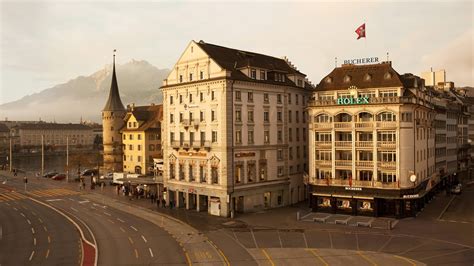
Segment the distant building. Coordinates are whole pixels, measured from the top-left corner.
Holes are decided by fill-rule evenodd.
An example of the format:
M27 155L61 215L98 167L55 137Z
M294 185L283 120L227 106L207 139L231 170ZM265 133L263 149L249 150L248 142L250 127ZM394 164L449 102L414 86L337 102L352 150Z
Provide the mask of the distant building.
M163 176L167 193L167 203L173 202L175 206L200 211L206 211L213 215L227 216L234 212L248 212L288 205L303 200L307 190L304 182L304 174L307 170L307 127L305 107L312 88L305 75L299 71L287 60L261 54L224 47L208 43L191 41L184 51L161 88L163 92Z
M124 119L125 123L121 130L123 146L123 172L134 173L145 175L153 175L154 159L162 159L161 138L162 105L138 106L134 106L133 104L128 106L127 114Z
M124 124L124 119L126 111L120 98L119 90L115 70L115 55L114 53L113 62L113 69L111 85L108 99L102 111L103 135L103 155L104 163L103 167L105 172L121 172L123 168L123 160L122 141L120 131Z
M77 148L87 149L92 147L94 143L94 135L92 129L88 126L80 124L64 124L39 122L41 123L35 123L17 124L11 128L11 135L13 139L14 147L16 149L20 148L21 150L36 149L42 145L42 138L46 149L55 150L64 150L66 147L68 141L71 149Z
M4 153L9 149L10 137L10 130L4 123L0 123L0 154L3 153Z
M446 71L444 70L440 70L434 71L431 69L430 71L424 72L421 73L421 79L422 77L425 81L425 86L435 86L439 84L440 83L445 83L446 81Z

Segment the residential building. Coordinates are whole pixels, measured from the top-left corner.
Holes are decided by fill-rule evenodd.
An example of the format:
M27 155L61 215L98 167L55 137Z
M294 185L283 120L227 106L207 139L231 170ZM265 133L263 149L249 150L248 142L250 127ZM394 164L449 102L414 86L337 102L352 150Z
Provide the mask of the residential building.
M4 123L0 123L0 154L5 153L6 153L9 148L10 144L10 130Z
M144 175L153 175L153 165L154 159L162 158L161 137L162 105L136 106L133 104L128 106L128 109L124 119L125 123L121 130L123 147L123 172L134 173Z
M247 212L288 205L304 199L305 187L303 179L307 158L306 114L304 108L312 87L303 74L299 71L287 60L256 53L229 48L203 42L191 41L184 51L161 88L163 93L163 134L162 138L164 167L163 177L167 191L167 203L173 202L175 206L209 212L214 215L228 216L234 212Z
M414 215L433 194L433 189L439 182L439 176L435 170L435 131L433 127L436 115L431 99L422 79L411 74L400 75L392 68L391 61L378 64L364 65L341 65L324 77L318 85L308 106L308 113L310 118L309 137L309 171L312 194L310 203L313 210L358 215L387 216L403 217Z
M437 86L439 82L440 83L445 83L446 81L446 72L444 69L440 70L433 71L433 69L430 69L430 71L422 72L421 74L421 78L425 80L425 86Z
M123 157L122 144L122 140L120 130L123 127L126 111L120 98L119 89L116 76L115 67L115 54L114 52L113 61L113 68L111 86L108 99L102 111L103 137L103 158L104 162L103 169L104 172L120 172L123 168L122 161Z

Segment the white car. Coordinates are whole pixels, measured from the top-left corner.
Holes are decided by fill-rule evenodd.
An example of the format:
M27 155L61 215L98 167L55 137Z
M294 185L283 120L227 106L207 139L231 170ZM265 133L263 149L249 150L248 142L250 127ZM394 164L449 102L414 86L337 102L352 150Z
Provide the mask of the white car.
M451 189L451 193L456 194L461 194L462 188L462 184L458 183L460 184L458 184Z

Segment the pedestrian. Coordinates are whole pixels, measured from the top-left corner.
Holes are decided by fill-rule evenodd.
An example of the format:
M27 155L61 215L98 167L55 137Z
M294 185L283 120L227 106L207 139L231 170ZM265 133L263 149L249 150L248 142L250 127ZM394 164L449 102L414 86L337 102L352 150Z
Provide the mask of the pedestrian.
M37 173L35 175L38 180L39 178L39 174L40 176L39 172L35 172Z

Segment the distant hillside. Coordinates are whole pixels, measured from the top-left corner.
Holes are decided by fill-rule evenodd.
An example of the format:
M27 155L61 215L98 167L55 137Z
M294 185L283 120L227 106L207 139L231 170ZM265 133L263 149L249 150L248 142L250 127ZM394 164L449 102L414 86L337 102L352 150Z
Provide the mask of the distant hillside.
M41 118L44 121L71 122L78 122L81 117L85 120L89 120L100 122L101 111L105 104L107 99L111 81L111 65L107 65L106 67L86 77L80 76L67 82L31 95L26 96L18 100L0 105L0 120L7 118L10 120L37 120ZM134 60L122 65L116 65L117 76L120 93L124 105L134 103L138 105L162 102L162 96L159 88L170 71L166 69L159 69L145 61L139 61Z

